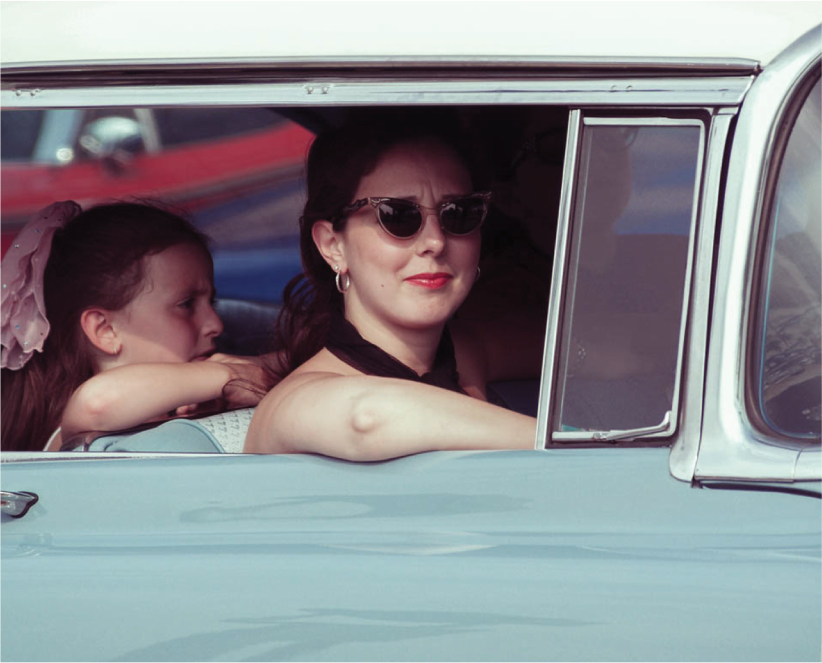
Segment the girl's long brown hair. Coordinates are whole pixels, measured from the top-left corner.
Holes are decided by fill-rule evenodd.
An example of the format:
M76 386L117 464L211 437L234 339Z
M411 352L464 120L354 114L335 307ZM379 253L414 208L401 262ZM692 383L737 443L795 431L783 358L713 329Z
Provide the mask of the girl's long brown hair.
M116 203L91 208L83 212L55 232L44 276L44 298L50 330L41 354L36 352L24 367L16 371L2 369L2 439L0 444L3 450L42 450L49 437L59 425L68 399L78 386L94 375L96 369L91 345L80 327L80 313L91 307L101 307L112 311L122 309L141 291L144 280L145 258L176 245L190 243L200 246L208 253L207 238L180 216L155 206L142 203Z

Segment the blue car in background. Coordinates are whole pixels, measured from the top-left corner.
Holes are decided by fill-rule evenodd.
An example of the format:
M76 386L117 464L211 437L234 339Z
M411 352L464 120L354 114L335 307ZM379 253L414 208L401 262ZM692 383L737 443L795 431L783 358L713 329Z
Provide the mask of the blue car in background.
M2 452L0 655L6 660L73 661L337 660L820 660L822 656L822 211L822 92L822 14L816 2L686 3L367 3L347 2L81 3L2 3L3 234L17 223L6 202L26 200L35 180L6 174L25 167L55 181L82 166L95 185L124 187L138 163L155 184L129 193L165 198L182 207L214 238L219 310L226 324L222 348L246 354L266 350L284 282L299 271L297 227L302 202L301 159L313 135L364 106L380 106L397 118L422 107L448 112L471 132L495 182L482 265L485 307L500 316L536 311L546 323L540 379L490 385L503 405L538 417L534 450L426 453L385 462L357 464L309 454L260 456L189 446L182 427L157 429L149 451L139 435L123 436L114 451L92 444L80 452ZM75 136L51 165L11 163L6 127L29 125L38 112L60 126L77 119ZM150 131L170 108L200 117L200 134L252 114L266 126L173 149ZM163 161L187 150L212 179L198 190L163 187ZM55 147L54 134L34 133L36 141ZM221 144L232 157L208 161ZM245 152L260 168L242 170Z

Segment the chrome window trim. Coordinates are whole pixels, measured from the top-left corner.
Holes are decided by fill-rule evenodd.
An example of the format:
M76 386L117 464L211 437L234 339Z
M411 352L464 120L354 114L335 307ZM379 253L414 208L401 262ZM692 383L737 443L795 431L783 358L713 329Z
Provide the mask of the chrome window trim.
M617 108L703 110L708 107L735 109L742 101L753 82L753 67L742 76L684 76L677 78L613 78L615 72L598 66L597 76L579 80L569 80L558 77L548 80L506 80L502 78L451 81L430 79L436 68L431 66L419 80L403 79L401 69L390 80L375 77L352 81L327 77L316 82L275 81L264 83L228 84L224 73L213 71L216 84L111 87L107 85L85 87L27 86L25 74L44 75L44 68L39 66L24 72L5 66L2 72L16 75L3 78L0 100L4 109L90 108L103 106L124 107L212 107L276 105L280 106L426 104L470 105L475 104L532 104L584 106L590 109ZM543 374L535 446L542 449L546 445L549 414L544 405L551 402L553 374ZM76 454L30 452L10 458L4 451L3 462L34 460L79 459ZM556 354L556 337L550 343L547 335L544 363L550 352ZM162 453L148 457L191 456L196 454ZM82 454L82 458L112 459L110 455ZM493 76L495 64L489 64L485 75ZM141 456L134 454L117 454L118 458ZM103 82L106 77L96 76L96 82ZM157 65L159 74L165 64ZM58 79L61 72L54 70Z
M741 110L729 162L723 215L723 228L717 260L717 282L724 285L715 293L706 378L703 430L693 475L694 480L737 479L776 481L819 480L822 476L818 450L803 451L799 446L769 437L754 426L747 415L744 388L750 311L756 247L762 220L765 186L773 164L775 143L782 130L781 124L793 96L820 61L822 46L819 27L804 35L775 59L754 84Z
M569 114L558 217L553 263L552 281L550 291L543 362L539 395L535 446L539 449L548 448L551 418L554 403L555 377L559 347L558 340L562 314L562 309L570 226L570 218L573 208L578 154L582 123L582 112L578 109L572 109Z
M555 408L556 380L560 374L551 375L551 388L546 390L546 398L551 398L550 414L546 415L546 433L550 432L550 439L544 436L545 444L558 443L564 446L570 443L590 443L609 439L605 432L620 436L612 439L632 439L670 437L674 435L678 426L678 415L681 404L680 394L689 317L690 295L692 287L694 255L698 224L703 177L703 165L707 146L706 139L706 125L703 120L695 118L647 117L587 117L583 115L582 126L627 126L680 127L691 126L699 129L699 139L696 163L686 267L683 285L683 298L680 316L680 328L674 386L670 410L657 426L638 428L634 431L601 431L567 432L551 430ZM572 201L565 199L565 178L561 198L561 205L568 205L559 221L563 224L562 250L563 260L567 259L568 235L571 231ZM565 308L565 292L564 288L555 294L552 286L551 299L552 313L556 314L556 309L563 309L564 315L571 315ZM559 326L549 331L555 358L559 350ZM559 262L555 256L555 270L561 265L563 272L568 272L569 265ZM546 380L548 343L546 339L546 355L542 380ZM566 158L564 177L568 175L569 165L576 169L576 163L570 164ZM549 312L549 326L554 321L560 326L562 315L553 320ZM555 301L556 294L564 301L560 304ZM575 183L578 173L570 171ZM541 392L540 410L543 404ZM554 271L555 283L558 274ZM541 423L538 419L538 431ZM569 188L570 195L574 188Z
M0 102L4 109L87 108L94 107L272 106L405 105L533 104L537 95L540 103L573 106L720 107L740 105L751 84L752 77L664 78L620 78L528 80L483 79L471 80L431 80L432 72L428 72L428 77L420 80L391 79L353 80L337 77L324 78L313 81L275 81L267 83L227 83L215 72L213 84L130 85L126 86L107 85L68 87L63 86L3 81Z
M54 452L30 451L3 451L0 455L0 464L13 463L40 462L55 461L116 460L139 459L187 458L194 457L232 457L243 456L247 454L205 453L159 452L148 453L144 452ZM253 453L247 456L254 457Z
M688 314L688 334L682 378L684 394L680 401L680 427L669 457L669 469L674 478L684 481L692 481L697 456L702 425L705 366L709 332L714 246L720 200L719 196L723 181L722 172L732 125L737 114L736 109L723 109L712 118L706 150L703 182L697 224L690 310Z
M684 57L663 57L621 56L605 59L598 56L554 56L532 55L510 56L496 55L436 56L386 55L382 56L345 56L333 57L317 56L256 58L252 57L200 58L175 58L163 59L143 58L100 60L72 60L7 63L3 65L4 74L25 75L47 71L61 74L90 73L106 71L174 69L184 72L194 69L227 69L249 71L321 70L360 69L368 71L387 68L408 70L414 68L437 69L453 68L458 70L471 69L506 68L549 71L596 71L650 69L660 74L677 73L688 75L756 74L760 71L759 62L750 58Z

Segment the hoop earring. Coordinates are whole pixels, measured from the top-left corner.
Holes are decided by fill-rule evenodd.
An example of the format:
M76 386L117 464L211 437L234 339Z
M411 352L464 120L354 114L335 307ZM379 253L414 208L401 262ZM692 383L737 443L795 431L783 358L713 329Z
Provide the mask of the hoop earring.
M343 295L349 288L350 284L350 278L347 273L343 274L338 271L335 277L335 282L337 290ZM344 281L341 281L341 277L344 277Z
M478 265L475 281L475 283L479 280L481 273L480 267Z

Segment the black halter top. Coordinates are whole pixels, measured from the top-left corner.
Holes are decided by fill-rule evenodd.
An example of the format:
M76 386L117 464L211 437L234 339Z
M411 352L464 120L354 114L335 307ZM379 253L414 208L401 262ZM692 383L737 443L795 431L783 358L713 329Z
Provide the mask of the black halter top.
M413 370L377 346L364 339L353 325L338 312L332 316L326 347L333 354L347 364L367 375L405 379L424 383L440 387L463 394L467 393L460 387L453 342L446 326L435 356L434 365L431 371L420 376Z

